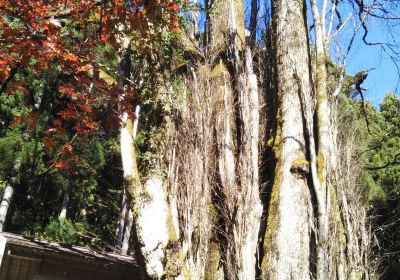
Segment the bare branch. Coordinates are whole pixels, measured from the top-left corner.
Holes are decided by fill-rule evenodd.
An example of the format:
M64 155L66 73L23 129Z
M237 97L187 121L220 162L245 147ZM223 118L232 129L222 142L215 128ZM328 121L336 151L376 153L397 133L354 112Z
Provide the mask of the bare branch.
M400 165L400 152L394 156L393 160L388 162L385 164L381 166L374 166L376 167L370 166L366 168L369 170L378 170L387 168L393 166Z

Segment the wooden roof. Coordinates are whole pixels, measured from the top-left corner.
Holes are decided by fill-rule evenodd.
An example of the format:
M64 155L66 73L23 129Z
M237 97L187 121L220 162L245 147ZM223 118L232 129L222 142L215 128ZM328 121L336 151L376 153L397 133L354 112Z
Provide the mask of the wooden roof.
M58 243L21 236L9 233L0 233L0 264L0 280L107 280L111 279L116 280L131 280L140 279L140 270L133 257L100 251L78 246L65 246Z
M137 266L134 257L128 256L118 254L95 250L79 246L70 246L62 245L58 243L29 237L25 237L18 235L10 233L2 232L1 235L7 238L7 243L9 246L16 247L26 248L39 253L54 254L72 257L84 258L84 259L102 262L124 264L130 266Z

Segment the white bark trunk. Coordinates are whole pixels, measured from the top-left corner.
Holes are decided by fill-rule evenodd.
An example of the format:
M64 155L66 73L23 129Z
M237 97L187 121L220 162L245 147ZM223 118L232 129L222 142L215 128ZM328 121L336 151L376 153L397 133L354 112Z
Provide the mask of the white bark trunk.
M14 188L11 185L7 184L7 185L4 192L0 207L0 232L2 232L4 227L4 222L5 224L7 214L10 204L14 192Z
M239 158L240 189L238 212L236 221L234 238L235 242L236 258L238 262L238 279L254 279L255 275L257 244L257 241L262 211L262 206L259 197L259 175L258 152L259 130L259 114L258 85L257 78L253 72L252 55L249 47L245 48L245 71L243 84L243 88L239 92L239 113L242 121L241 142L242 145Z
M127 254L129 247L129 243L133 222L133 214L130 209L131 205L131 201L128 197L128 191L126 188L126 184L124 184L123 192L123 196L121 205L121 209L119 219L117 226L115 238L115 242L114 246L122 250L122 254ZM137 136L138 127L139 121L139 117L140 107L141 106L137 105L135 110L136 118L133 123L132 134L133 139L135 140Z
M293 279L293 277L300 279L310 279L310 261L309 239L311 226L309 223L310 196L305 178L300 178L301 174L293 174L291 171L293 162L300 160L305 158L305 154L302 150L304 143L302 121L299 115L299 104L295 97L285 93L282 103L282 115L283 123L282 130L281 159L281 165L278 163L276 179L282 180L275 183L273 188L280 188L279 195L278 209L272 209L279 212L278 227L274 238L276 238L276 251L272 253L269 270L271 270L270 279ZM274 223L271 220L269 224Z
M304 132L304 116L302 110L300 93L311 95L311 90L309 78L309 64L307 31L305 21L305 3L292 0L278 0L273 2L274 13L273 18L276 69L277 81L276 88L280 107L277 118L277 135L274 141L274 149L276 160L275 176L271 194L266 233L264 243L265 254L262 266L264 279L278 280L291 279L310 279L310 242L312 214L311 197L307 180L309 164L306 155L306 144Z
M69 205L70 197L70 186L68 181L66 184L66 189L65 187L64 193L62 205L61 210L59 216L59 218L64 219L68 218L67 217L67 213Z
M138 172L133 135L133 125L125 113L123 117L125 124L121 129L121 151L125 182L127 191L129 191L133 199L133 212L131 212L133 221L143 257L146 265L146 271L152 277L160 279L164 272L164 266L165 250L169 240L167 223L168 213L168 207L163 182L159 177L151 177L143 186L140 181ZM125 228L125 242L123 249L125 249L129 241L130 230L129 229L129 218L128 223ZM133 213L136 213L134 218Z
M334 156L330 151L331 136L330 131L330 109L328 101L326 82L326 67L325 62L326 58L325 49L325 23L326 1L324 1L321 13L319 11L316 0L312 0L311 3L314 22L314 26L316 42L316 57L315 61L316 65L315 81L316 95L316 122L318 147L317 156L317 162L318 178L313 179L314 188L317 197L318 219L317 258L317 273L316 278L320 280L327 279L329 274L329 243L329 206L330 202L327 176L331 174L328 173L330 158ZM316 147L311 147L313 154Z
M200 33L199 32L199 27L200 21L199 23L200 17L200 12L195 9L192 12L192 21L190 33L190 39L194 41L195 40L199 37ZM199 0L194 0L192 4L200 8L199 4L200 6Z
M0 207L0 232L2 232L4 227L4 225L9 208L14 192L14 188L17 182L17 178L21 165L21 159L19 158L18 157L15 161L13 169L11 178L9 180L6 184L6 185Z
M166 201L166 197L163 182L160 178L154 176L147 181L144 186L144 191L141 198L135 198L136 202L135 209L137 213L135 224L139 242L142 244L141 251L146 263L146 269L149 275L157 279L161 278L164 272L164 268L165 250L168 244L170 238L168 224L171 221L168 221L169 209Z
M122 164L125 182L138 179L136 160L135 152L136 153L133 139L132 134L132 121L128 117L128 113L123 113L121 118L123 124L120 130L120 143ZM128 184L128 189L130 187Z
M121 253L127 254L129 247L129 243L133 222L133 216L131 207L135 207L136 211L140 211L140 203L142 199L139 195L142 195L142 187L139 176L136 159L136 150L134 141L133 124L131 120L128 117L127 113L124 113L122 117L123 125L120 130L120 145L122 161L124 181L123 190L124 188L122 206L118 228L116 234L116 245L121 249ZM130 203L132 198L134 203Z
M132 135L134 140L136 140L138 130L139 120L140 107L138 104L135 109L135 111L136 119L134 120L133 127Z

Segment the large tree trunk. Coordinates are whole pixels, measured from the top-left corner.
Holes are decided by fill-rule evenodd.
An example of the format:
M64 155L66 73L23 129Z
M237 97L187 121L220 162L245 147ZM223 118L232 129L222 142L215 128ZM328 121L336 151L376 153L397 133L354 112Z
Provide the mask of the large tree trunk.
M262 207L259 196L259 150L259 109L258 82L253 70L252 57L248 45L245 50L245 73L243 76L243 87L239 92L238 102L239 110L239 116L241 120L240 135L240 149L238 163L238 171L240 186L237 200L239 205L237 210L234 233L236 250L236 260L239 261L238 266L238 279L246 279L255 277L257 242L259 228L262 211Z
M146 274L155 279L160 279L164 273L164 268L165 250L168 244L170 236L168 230L168 207L165 194L163 181L156 176L150 178L143 185L140 179L137 164L137 158L135 144L132 136L133 126L132 122L125 113L122 120L124 125L121 129L120 137L121 137L120 143L124 176L124 184L129 197L131 198L131 210L133 214L133 224L135 225L136 247L141 256L136 256L144 261ZM127 250L126 245L129 239L125 238L125 247L122 243L122 250ZM125 237L130 233L129 229L125 229ZM126 226L128 228L129 222Z
M311 89L310 82L308 45L304 2L285 0L275 0L273 4L273 22L276 83L275 87L279 109L276 118L276 132L270 140L276 161L274 180L270 194L267 225L264 242L264 257L262 263L262 273L263 279L311 279L311 256L310 243L313 224L313 212L309 182L309 161L307 153L308 140L307 129L310 120L305 118L305 111L311 104L301 104L310 100Z
M235 0L206 1L207 9L213 12L207 13L203 60L188 64L178 77L183 83L175 99L173 84L166 81L168 107L173 109L163 115L163 121L158 126L158 135L153 136L153 154L156 164L144 183L140 182L132 137L122 142L123 130L121 130L121 149L127 149L126 154L131 162L131 167L124 165L124 171L133 168L133 174L126 173L132 205L135 236L149 276L159 279L270 279L327 279L346 276L350 263L343 261L348 251L346 242L336 242L336 237L329 237L330 226L337 226L330 219L346 224L351 223L340 215L339 208L331 209L330 194L337 195L329 185L335 156L332 146L335 139L335 121L331 116L326 86L326 69L325 62L326 42L317 39L317 61L310 60L305 3L291 0L273 0L273 57L268 58L274 65L267 99L275 114L267 115L268 121L260 123L259 84L253 69L253 60L250 47L245 37L243 1ZM267 129L270 137L267 142L272 172L262 176L269 188L264 203L265 222L261 217L259 160L260 132ZM317 21L316 34L325 35L318 28L324 24ZM342 199L341 205L348 208L347 201ZM127 119L125 129L129 130L130 123Z
M219 150L217 156L221 181L218 192L224 197L224 201L220 201L218 206L223 216L224 232L225 238L224 243L220 244L220 248L226 247L226 251L222 253L225 265L225 276L231 279L247 279L255 277L257 240L262 209L259 197L259 166L258 159L259 121L258 82L253 70L252 55L245 38L243 1L215 1L214 6L216 13L211 15L208 22L210 33L209 50L208 56L212 62L218 54L229 59L221 60L219 66L223 73L217 83L215 88L220 89L223 94L223 107L225 112L221 120L216 122L217 140Z
M131 233L135 234L135 247L138 260L143 263L143 278L149 277L156 279L160 279L168 274L168 265L167 247L171 241L176 241L176 229L173 225L178 224L172 222L171 212L172 212L170 205L167 200L166 187L163 177L157 174L157 171L150 171L144 183L142 182L138 167L135 140L137 128L137 124L129 118L127 113L123 112L121 116L122 125L120 129L120 145L123 171L125 200L130 207L130 211L125 211L125 228L122 235L119 231L118 236L124 240L119 239L122 246L122 253L127 253ZM122 55L119 67L119 84L122 89L130 77L131 65L130 60L130 56L127 43L123 41L125 50ZM154 167L162 169L161 165ZM139 112L139 107L137 107L137 116ZM159 148L158 152L164 152ZM134 224L134 232L131 231Z
M259 127L258 80L253 71L251 51L246 46L244 30L244 14L242 1L213 1L213 13L209 14L207 25L208 38L206 50L207 63L190 70L182 77L187 89L194 94L183 93L185 106L175 108L171 121L166 120L159 129L164 139L156 151L159 158L165 158L168 167L167 178L159 178L157 187L144 188L150 198L141 203L148 205L140 208L134 207L136 232L142 243L142 252L145 257L151 251L158 256L159 263L163 264L164 272L160 275L161 265L157 273L151 273L149 269L150 260L146 260L149 274L155 277L194 279L248 279L255 278L257 239L262 209L259 197L258 151ZM156 244L148 237L157 234ZM151 222L154 226L146 231L145 226ZM134 205L138 205L137 198L141 194L136 194Z
M187 87L193 94L183 93L185 106L175 108L175 112L168 121L168 116L158 130L163 137L155 151L155 158L162 158L159 168L168 167L167 178L151 176L147 184L132 192L135 229L146 264L148 274L154 278L207 279L248 279L255 278L257 239L262 209L259 197L258 151L259 125L258 82L253 70L251 51L246 46L244 27L244 14L242 1L230 1L223 0L213 2L214 13L209 14L207 25L209 37L207 44L207 63L190 70L182 78Z

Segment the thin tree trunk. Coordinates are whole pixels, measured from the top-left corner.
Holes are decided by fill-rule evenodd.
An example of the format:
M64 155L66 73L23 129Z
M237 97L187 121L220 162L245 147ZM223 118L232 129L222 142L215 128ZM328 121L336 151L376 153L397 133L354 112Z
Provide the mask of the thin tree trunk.
M6 186L0 206L0 232L2 232L4 228L4 226L9 208L14 192L15 185L17 184L17 179L21 166L21 158L16 158L14 166L12 172L11 178L9 180L6 184Z
M325 27L326 0L323 1L323 6L320 15L316 0L311 1L314 22L314 26L316 41L316 70L315 77L316 99L316 123L318 144L317 157L317 167L319 184L316 184L316 178L313 180L315 191L317 195L318 211L317 267L317 279L321 280L329 278L328 264L329 266L329 215L330 193L328 189L328 181L327 177L329 173L328 166L331 157L334 157L330 151L330 144L331 140L330 129L330 110L326 84L325 45L324 41Z
M238 195L238 200L239 206L237 210L237 216L234 228L236 234L234 234L236 257L238 264L238 279L252 279L255 277L257 241L262 211L262 207L259 196L259 164L258 160L259 156L258 150L259 138L259 114L258 85L257 78L253 71L252 57L250 47L245 47L245 72L243 76L244 80L243 88L239 92L239 114L242 121L241 134L241 145L240 149L238 173L240 176L240 192Z
M67 212L69 207L70 195L70 182L71 181L67 180L64 192L62 205L61 208L60 215L59 213L59 218L66 219L67 217Z
M250 42L252 46L255 46L257 37L257 25L258 7L258 0L251 0L251 12L249 28L250 34Z
M139 123L140 105L137 105L135 109L135 117L136 117L134 121L133 126L132 136L135 141L137 137L137 135Z
M127 199L126 189L123 187L123 194L121 206L121 209L118 221L117 226L115 237L114 245L117 249L118 251L120 250L122 246L122 242L124 234L125 225L126 215L130 206L129 205Z
M133 224L134 219L132 210L130 208L127 214L128 214L126 220L127 220L126 225L126 226L123 238L122 247L121 251L123 255L127 255L129 247L130 238L131 236L131 232Z
M4 192L0 207L0 232L2 232L4 227L4 222L5 224L7 214L11 201L14 192L14 188L9 184L7 184L7 185Z
M123 254L127 254L129 247L129 243L133 222L133 215L130 209L131 205L131 199L129 199L126 188L124 186L123 191L123 196L121 205L121 209L116 231L115 238L115 242L114 247L121 249ZM139 119L140 106L137 105L135 110L136 118L133 123L132 136L135 141L137 135Z
M197 40L200 34L199 30L199 26L200 22L199 23L200 17L200 12L195 10L196 11L192 11L192 19L190 37L191 40ZM199 6L199 0L194 0L192 5Z

